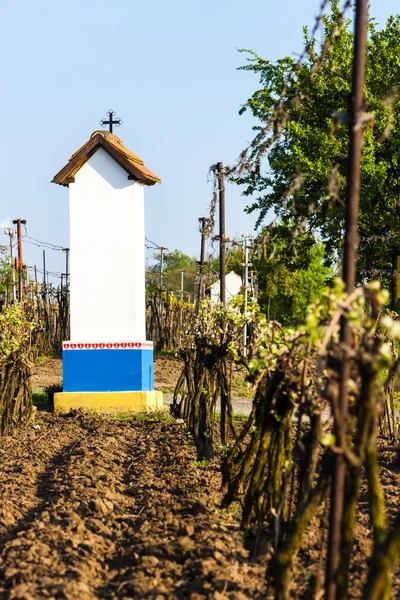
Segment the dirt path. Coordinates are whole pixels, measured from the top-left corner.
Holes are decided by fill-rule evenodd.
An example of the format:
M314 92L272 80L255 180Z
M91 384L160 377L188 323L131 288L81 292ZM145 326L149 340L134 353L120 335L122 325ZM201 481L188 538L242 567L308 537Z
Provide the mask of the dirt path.
M217 465L195 466L193 445L176 422L127 422L108 419L91 419L81 416L57 418L41 414L40 430L32 427L0 441L1 468L0 473L0 599L53 599L90 600L95 598L126 599L130 598L181 599L199 600L204 598L241 600L263 598L264 568L250 561L244 549L236 515L216 509L220 480Z

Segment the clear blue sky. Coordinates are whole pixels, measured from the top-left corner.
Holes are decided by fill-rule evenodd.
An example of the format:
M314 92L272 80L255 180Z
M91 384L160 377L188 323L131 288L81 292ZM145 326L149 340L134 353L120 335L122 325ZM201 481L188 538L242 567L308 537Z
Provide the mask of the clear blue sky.
M211 192L207 179L208 167L216 161L232 163L252 136L252 118L238 115L240 107L257 87L257 76L236 70L244 61L237 48L250 48L272 60L285 55L298 53L302 47L302 25L312 25L321 0L251 0L247 3L237 0L222 1L152 0L137 3L133 0L37 0L2 0L0 4L0 43L2 90L0 101L3 136L0 151L1 187L0 223L7 225L7 218L27 218L29 236L61 246L69 246L67 189L49 183L53 176L99 125L99 121L111 107L124 123L116 132L130 149L143 158L148 166L162 178L164 184L146 189L146 236L158 244L193 255L199 251L198 217L207 215ZM255 218L244 213L245 202L236 186L229 186L227 192L227 235L233 236L253 230ZM399 8L396 0L371 0L371 12L381 24ZM42 250L26 242L23 262L41 265ZM64 258L61 253L47 251L47 269L64 271ZM7 238L0 232L0 244L7 244Z

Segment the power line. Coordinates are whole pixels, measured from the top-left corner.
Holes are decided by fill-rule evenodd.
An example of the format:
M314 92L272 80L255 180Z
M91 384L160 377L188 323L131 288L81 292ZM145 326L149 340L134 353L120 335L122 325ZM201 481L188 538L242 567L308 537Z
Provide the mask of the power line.
M154 242L145 237L145 241L149 243L149 244L153 244L155 250L156 249L160 248L160 246ZM153 249L151 248L150 248L148 249Z
M64 250L62 246L55 245L48 242L38 240L38 239L25 235L24 240L28 243L29 243L38 247L43 247L57 251L59 251Z
M60 272L58 272L48 271L46 268L46 274L49 274L55 277L60 278L64 274ZM38 267L36 267L36 271L42 274L44 273L44 270ZM25 267L29 270L35 270L35 267L29 266Z
M64 248L61 246L55 245L51 243L44 241L39 240L28 235L28 230L25 222L23 225L25 230L25 234L26 235L22 236L26 241L31 240L29 243L36 245L41 245L45 247L56 250L61 250Z

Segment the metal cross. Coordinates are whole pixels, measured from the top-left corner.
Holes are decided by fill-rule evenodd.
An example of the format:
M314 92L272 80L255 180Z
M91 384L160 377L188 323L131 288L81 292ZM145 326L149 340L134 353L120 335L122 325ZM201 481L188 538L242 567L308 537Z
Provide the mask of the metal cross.
M117 118L114 121L113 117L117 114L111 109L107 112L108 120L103 118L100 122L100 126L104 127L108 125L110 133L113 133L113 125L120 126L123 122L121 119Z

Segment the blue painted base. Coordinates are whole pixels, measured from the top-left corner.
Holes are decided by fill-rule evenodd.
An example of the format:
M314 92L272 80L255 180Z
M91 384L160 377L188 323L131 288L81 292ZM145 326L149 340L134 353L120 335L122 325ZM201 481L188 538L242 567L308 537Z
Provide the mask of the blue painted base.
M153 349L148 349L83 349L79 350L63 350L63 392L113 392L136 391L150 391L154 390L153 375Z

